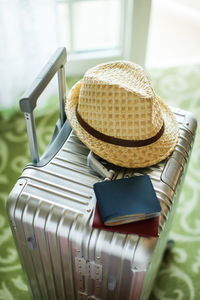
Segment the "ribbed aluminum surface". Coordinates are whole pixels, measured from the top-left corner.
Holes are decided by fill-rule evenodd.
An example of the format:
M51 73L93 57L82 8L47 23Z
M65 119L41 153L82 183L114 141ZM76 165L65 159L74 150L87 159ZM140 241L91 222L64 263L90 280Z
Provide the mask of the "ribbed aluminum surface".
M168 160L149 168L133 170L122 169L116 174L116 178L145 174L149 174L162 207L159 223L160 238L146 238L135 235L121 234L93 229L91 225L95 203L93 184L98 181L103 180L87 166L87 156L89 151L72 132L62 148L47 166L39 168L28 166L24 171L17 184L20 189L20 194L11 215L14 232L20 255L35 299L139 299L142 292L142 298L146 299L149 294L153 279L163 252L172 217L174 213L177 200L176 195L186 167L192 145L195 126L191 124L192 120L184 111L174 110L177 119L180 125L180 136L178 144L172 155ZM151 267L155 260L156 267ZM152 273L148 275L149 268Z

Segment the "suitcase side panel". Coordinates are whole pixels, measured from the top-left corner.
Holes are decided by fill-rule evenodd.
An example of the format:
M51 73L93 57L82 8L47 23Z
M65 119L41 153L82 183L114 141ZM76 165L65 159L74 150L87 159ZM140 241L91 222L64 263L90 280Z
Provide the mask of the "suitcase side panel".
M40 296L40 292L38 286L37 278L35 276L34 265L33 267L31 256L29 252L28 250L27 252L27 246L24 229L21 225L24 212L26 208L27 203L27 199L21 196L22 192L26 185L26 180L22 180L20 179L16 184L9 197L7 204L7 208L11 226L13 233L13 234L15 241L24 270L28 270L28 272L25 272L29 283L30 288L32 292L35 291L34 293L35 297L39 297ZM14 198L14 196L18 190L18 186L22 187L21 188L21 193Z

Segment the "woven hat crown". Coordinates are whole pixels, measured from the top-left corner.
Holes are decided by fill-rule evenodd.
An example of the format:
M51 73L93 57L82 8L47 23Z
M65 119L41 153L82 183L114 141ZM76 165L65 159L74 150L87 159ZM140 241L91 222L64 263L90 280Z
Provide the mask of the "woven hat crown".
M179 127L170 108L155 94L147 77L143 69L139 66L131 62L123 61L116 61L99 65L90 69L85 73L84 78L76 83L72 88L66 100L65 109L67 118L72 128L78 137L89 149L102 158L114 164L124 167L134 168L150 166L166 158L173 150L177 144L179 133Z
M82 81L77 108L78 113L84 122L97 131L103 134L116 138L128 140L145 140L154 136L159 132L163 125L163 120L158 101L147 77L141 67L131 62L122 62L116 62L99 65L87 71Z

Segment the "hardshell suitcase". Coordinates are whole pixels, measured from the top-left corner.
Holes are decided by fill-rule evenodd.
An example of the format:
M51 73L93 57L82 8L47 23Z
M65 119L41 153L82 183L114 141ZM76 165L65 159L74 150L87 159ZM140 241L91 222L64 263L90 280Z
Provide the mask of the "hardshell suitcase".
M188 112L175 108L171 108L180 126L180 136L177 146L169 158L162 162L151 167L140 169L129 169L112 167L116 178L146 174L150 177L162 208L159 220L159 237L144 237L133 234L125 234L96 229L92 228L95 203L93 184L104 179L87 164L87 159L89 151L74 134L65 118L64 110L65 88L65 77L64 66L66 62L66 48L59 48L37 78L33 85L20 102L21 109L25 114L32 158L32 163L27 165L10 194L7 203L7 209L13 234L22 264L34 299L137 299L147 299L150 294L157 271L164 252L169 231L178 201L178 196L182 186L193 144L197 124L195 118ZM39 161L33 114L37 99L57 71L58 74L61 115L56 127L52 140L43 156ZM104 164L104 171L108 167Z

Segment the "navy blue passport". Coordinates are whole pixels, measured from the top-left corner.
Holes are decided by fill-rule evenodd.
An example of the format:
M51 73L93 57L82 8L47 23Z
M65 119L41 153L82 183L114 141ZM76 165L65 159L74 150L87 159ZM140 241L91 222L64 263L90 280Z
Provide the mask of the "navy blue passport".
M144 175L142 176L137 176L129 178L125 178L116 180L99 182L94 184L94 189L100 213L102 219L104 224L108 226L113 226L133 222L139 221L154 217L159 216L161 211L161 207L150 179L148 175Z

